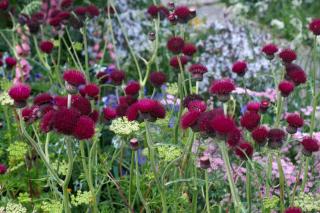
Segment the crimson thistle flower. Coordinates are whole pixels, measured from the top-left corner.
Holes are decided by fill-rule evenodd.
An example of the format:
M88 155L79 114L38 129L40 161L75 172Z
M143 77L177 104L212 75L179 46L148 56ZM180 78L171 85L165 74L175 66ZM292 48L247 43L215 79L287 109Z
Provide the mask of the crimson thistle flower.
M76 94L78 91L78 87L85 84L86 82L85 75L81 72L77 70L66 70L63 75L63 79L65 80L66 84L66 88L68 92L68 93L72 94Z
M275 53L279 52L278 51L278 47L274 44L268 44L264 46L263 45L262 52L266 55L267 59L272 60L274 57Z
M305 137L301 142L302 147L303 145L303 151L302 149L303 154L307 156L311 156L313 152L315 152L319 151L319 143L315 138L309 137Z
M206 66L205 66L201 64L194 64L190 66L189 71L192 75L192 76L195 80L200 81L203 79L203 74L207 72L208 71Z
M283 49L279 54L279 56L282 60L284 64L290 64L292 61L296 60L297 56L295 52L295 51L292 50L292 49L286 48L288 49Z
M301 208L297 207L290 207L286 209L285 212L286 213L303 213Z
M304 123L304 121L299 114L293 113L289 114L286 118L286 122L287 120L288 125L286 129L289 134L295 134L297 131L297 129L302 127Z
M268 133L268 146L273 149L276 149L281 147L286 134L285 133L282 129L276 128L272 128L274 129L270 129Z
M78 139L81 140L89 139L93 137L95 133L95 124L93 120L88 116L81 116L77 121L77 122L73 130L73 136Z
M54 44L50 41L42 41L39 46L42 52L49 54L51 53L54 47Z
M14 100L15 106L18 108L22 108L26 106L26 101L29 97L31 92L31 87L30 89L29 85L28 85L21 83L15 85L10 88L8 93L10 97Z
M167 46L168 50L175 54L177 54L181 52L183 50L184 46L185 42L184 44L184 39L178 36L174 36L176 37L171 37L167 42Z
M320 19L318 18L316 18L312 20L309 24L309 29L312 33L313 31L313 34L317 36L320 35Z
M166 76L164 72L158 71L160 72L151 72L150 77L149 75L149 80L150 82L153 86L158 88L162 86L166 81Z
M251 132L251 136L254 141L259 145L262 146L266 144L268 136L268 131L266 127L262 126L258 127Z
M235 86L234 82L230 79L220 79L222 80L217 80L213 81L209 90L210 93L216 95L219 101L224 102L228 101L230 97L230 93L234 90L235 90Z
M280 91L282 96L284 97L288 97L291 93L292 92L293 92L295 86L294 85L292 82L285 80L284 80L280 82L278 88Z
M239 61L235 62L232 66L232 72L236 73L239 76L244 76L247 70L247 63L244 61Z
M248 111L241 117L240 121L241 125L242 126L248 130L251 131L254 129L259 125L260 121L260 115L258 113L250 111Z

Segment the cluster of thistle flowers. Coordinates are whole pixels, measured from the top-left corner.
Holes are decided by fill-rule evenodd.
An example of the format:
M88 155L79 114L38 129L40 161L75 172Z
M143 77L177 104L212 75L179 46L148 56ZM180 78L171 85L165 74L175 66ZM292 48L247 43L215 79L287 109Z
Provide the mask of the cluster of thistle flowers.
M246 107L247 111L239 118L240 127L236 125L236 120L229 115L224 113L223 108L215 108L207 111L207 106L202 97L198 95L193 95L187 97L184 101L184 105L189 110L181 117L181 125L183 129L191 128L195 132L199 132L205 136L214 137L218 139L223 140L234 150L235 154L242 159L250 158L253 154L253 145L245 140L243 132L249 131L253 140L257 145L262 146L266 144L272 149L277 149L281 147L286 136L286 133L291 134L295 134L298 128L302 127L304 123L303 118L298 114L289 112L286 118L287 126L285 131L281 128L268 128L260 124L261 118L261 113L266 113L268 109L268 100L262 100L261 103L257 102L249 102ZM303 69L298 65L293 63L297 57L296 53L290 49L282 49L278 55L282 62L285 69L285 79L278 83L278 90L283 98L288 98L295 88L306 82L307 78ZM208 92L217 97L218 101L224 103L228 101L231 93L235 88L235 84L232 79L227 78L213 81ZM308 156L319 150L319 143L315 137L304 137L301 142L303 149L303 153ZM243 77L247 70L247 63L244 61L236 61L232 67L232 72L236 73L239 77ZM274 59L276 54L279 50L277 46L273 44L267 44L261 50L270 61ZM320 31L319 19L314 19L309 26L310 30L316 35L319 35ZM204 156L200 158L200 166L206 169L210 167L210 162L208 156Z

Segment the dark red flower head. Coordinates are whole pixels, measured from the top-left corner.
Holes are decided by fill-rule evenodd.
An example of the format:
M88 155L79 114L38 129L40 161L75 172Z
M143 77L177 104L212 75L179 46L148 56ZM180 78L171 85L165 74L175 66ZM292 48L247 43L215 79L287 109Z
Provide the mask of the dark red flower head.
M129 107L126 113L129 121L136 120L144 120L146 119L150 121L154 121L158 118L164 118L166 113L165 112L165 108L157 101L152 99L144 98L133 104Z
M31 91L30 87L28 85L21 83L20 83L11 87L8 93L10 97L14 100L16 107L21 108L23 108L26 104L26 100L29 98Z
M190 66L189 71L192 75L192 77L198 80L202 80L203 78L203 74L207 72L208 71L207 67L201 64L194 64Z
M77 14L79 16L84 16L86 14L87 10L87 8L82 6L79 6L74 9L75 14Z
M52 98L54 99L53 100L54 108L67 107L67 97L63 96L56 96Z
M199 118L198 120L198 124L199 130L203 133L205 133L209 135L214 136L215 134L215 132L210 123L213 118L219 115L223 115L223 111L221 108L217 108L206 112L201 113Z
M280 82L278 87L280 91L282 96L284 97L288 97L292 91L293 91L295 86L294 85L292 82L285 80L284 80Z
M179 6L175 8L174 13L177 17L179 22L181 23L185 23L189 21L191 17L190 11L188 7L186 6Z
M140 89L140 85L139 82L135 81L130 81L127 85L124 90L125 90L126 95L130 95L134 96L138 93Z
M109 80L109 76L108 73L101 71L102 72L98 72L96 75L97 80L98 79L100 84L104 84L105 83Z
M72 134L75 127L80 116L81 116L79 111L77 109L73 108L69 109L65 108L60 108L55 112L53 120L53 126L55 130L59 133L65 134L66 135L70 135Z
M189 101L188 107L187 107L189 111L195 111L204 112L206 110L207 106L205 102L200 100L194 100L190 102Z
M230 132L227 137L227 143L230 147L234 147L239 144L241 137L242 139L242 135L241 131L237 128L235 128L231 131Z
M87 95L91 98L95 98L99 96L100 90L100 89L97 85L92 83L93 84L88 84L86 85L84 90L85 90L86 95Z
M250 111L248 111L243 115L242 116L240 120L241 126L242 126L248 130L251 131L257 127L259 125L260 121L260 115L258 113Z
M0 10L7 10L9 6L9 0L1 0L0 3Z
M55 111L53 110L49 110L51 111L46 112L42 117L40 124L40 127L41 131L46 133L52 130L53 128L54 123Z
M287 74L292 71L295 70L303 70L302 67L294 63L289 63L291 64L286 64L285 66L286 72Z
M2 164L0 164L0 174L5 174L7 170L7 169L6 165ZM1 2L0 5L1 7ZM0 9L1 9L1 8L0 7Z
M53 42L49 41L42 41L39 46L42 52L49 54L51 53L54 47L54 46Z
M266 127L262 126L261 126L259 127L258 127L251 132L251 135L253 139L256 143L260 145L264 145L266 142L268 135L268 131Z
M279 53L279 57L281 58L284 63L290 63L295 60L296 60L297 56L295 52L296 51L292 51L294 50L287 48L289 49L284 49Z
M241 143L238 147L237 145L235 152L237 156L243 160L247 160L247 159L252 157L253 153L253 147L250 143L246 142Z
M49 25L51 25L53 27L60 27L58 26L62 23L63 19L58 16L56 16L54 17L49 19Z
M36 115L34 115L34 109L32 108L26 107L22 109L21 113L22 117L25 122L30 122L30 123L34 121L36 117Z
M297 207L290 207L286 209L285 212L286 213L303 213L301 208Z
M260 107L260 103L258 102L249 102L246 107L248 111L257 112L259 112Z
M270 129L268 133L268 145L269 147L274 149L279 148L282 146L283 140L284 139L286 135L284 131L282 129L274 128L272 129Z
M13 57L7 57L5 60L5 62L8 68L12 68L13 67L17 64L17 60Z
M147 10L147 12L151 17L156 18L158 14L159 11L158 6L154 5L150 5Z
M173 58L172 56L170 60L170 64L173 68L178 69L180 69L180 64L181 62L181 65L182 67L188 63L188 57L184 56L173 56ZM178 62L180 61L180 63Z
M161 87L166 81L166 74L164 72L160 72L161 71L157 72L152 72L149 77L150 83L155 87Z
M89 100L79 95L73 95L71 101L71 106L76 109L83 115L89 115L91 112L91 105Z
M90 6L89 4L86 8L86 13L90 16L88 17L93 17L91 18L98 16L99 16L100 13L98 7L92 4Z
M219 135L223 136L227 136L232 130L236 128L236 127L235 123L233 119L224 115L216 115L210 122L210 124L214 131L218 133Z
M297 70L293 70L289 72L287 72L287 77L292 81L293 81L296 86L298 86L298 85L306 83L307 79L305 72L301 69L302 70L295 69Z
M73 0L63 0L62 2L61 0L60 7L63 9L69 8L72 4L73 2Z
M77 87L86 83L85 75L80 71L74 70L66 70L63 75L63 79L69 84L73 86Z
M244 61L238 61L234 63L232 67L232 72L236 73L238 76L242 76L246 73L247 69L247 63Z
M51 104L53 101L53 97L48 93L40 93L42 94L38 94L34 99L33 102L34 104L39 106L47 104Z
M103 113L105 120L109 121L112 120L117 117L117 114L115 110L109 107L103 109Z
M189 56L193 56L197 51L197 49L195 45L191 43L186 43L188 44L185 44L182 50L183 54Z
M190 111L186 112L183 116L182 114L181 121L181 127L184 129L186 129L190 127L192 128L193 127L197 124L197 121L201 113L198 111Z
M293 127L299 128L303 126L304 122L303 118L298 114L294 113L289 114L286 118L286 120L288 124L289 125Z
M115 85L120 85L125 78L125 72L121 70L113 70L111 73L110 77L112 81Z
M274 44L268 44L264 46L263 45L262 51L269 59L273 59L274 57L274 55L277 51L278 53L278 47Z
M82 140L89 139L93 137L95 133L95 124L93 120L88 116L81 116L78 120L75 127L73 131L73 134L78 140Z
M172 52L173 53L177 54L181 52L184 46L184 39L178 36L174 36L176 37L172 37L168 40L167 45L168 50Z
M317 19L313 19L309 24L309 30L314 33L314 35L318 36L319 34L320 36L320 18L315 18Z
M303 153L308 156L309 156L314 152L320 151L319 150L319 143L315 138L309 137L305 137L302 141L301 143L303 147Z
M203 97L199 96L201 95L195 94L189 94L191 95L187 95L184 99L183 102L183 106L187 108L190 102L197 100L202 101L204 100Z
M165 118L166 112L164 106L158 102L157 101L155 106L150 113L151 116L155 119L159 118L161 119Z
M230 94L234 89L235 91L235 86L234 82L230 79L220 79L222 80L217 80L213 81L209 89L209 92L212 94L216 95L220 101L227 101L229 98Z

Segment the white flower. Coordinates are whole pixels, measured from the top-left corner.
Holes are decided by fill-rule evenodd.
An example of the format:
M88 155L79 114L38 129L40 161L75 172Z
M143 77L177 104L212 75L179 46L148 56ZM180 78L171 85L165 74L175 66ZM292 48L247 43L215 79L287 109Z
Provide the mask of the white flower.
M270 23L270 25L277 28L278 29L283 29L285 25L283 22L277 19L273 19Z
M302 3L302 0L292 0L292 5L295 7L300 7Z

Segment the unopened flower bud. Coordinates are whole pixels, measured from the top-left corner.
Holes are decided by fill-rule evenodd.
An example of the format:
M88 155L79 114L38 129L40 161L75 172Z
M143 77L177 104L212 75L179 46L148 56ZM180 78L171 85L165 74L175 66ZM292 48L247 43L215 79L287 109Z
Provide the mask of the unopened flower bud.
M149 35L148 36L150 41L154 41L156 37L155 33L153 32L149 32Z
M132 149L132 150L136 151L139 147L139 143L137 138L132 138L130 141L130 145Z
M202 169L206 169L210 168L210 161L208 156L204 156L200 157L200 166Z

